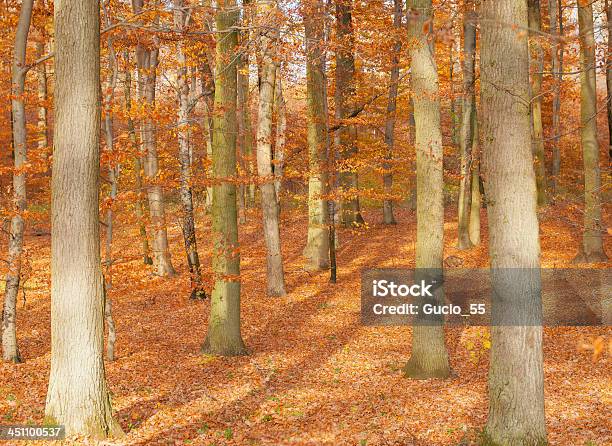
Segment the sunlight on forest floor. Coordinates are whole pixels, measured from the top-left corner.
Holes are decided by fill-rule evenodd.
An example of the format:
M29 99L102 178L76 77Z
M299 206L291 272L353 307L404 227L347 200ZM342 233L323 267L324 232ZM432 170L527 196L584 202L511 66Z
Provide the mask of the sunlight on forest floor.
M114 315L117 326L117 361L106 364L114 409L127 437L106 444L148 445L157 444L230 445L455 445L484 426L487 413L487 351L477 341L485 337L483 328L447 327L448 345L456 377L447 381L411 381L403 378L401 368L409 356L411 330L407 327L366 327L360 325L360 270L369 267L414 267L415 215L400 209L397 226L383 227L378 213L366 212L369 229L340 231L338 285L328 284L328 272L311 274L303 270L301 254L307 221L297 212L284 217L282 231L288 297L268 298L265 294L264 246L259 216L253 211L248 224L241 227L243 337L251 353L247 357L221 358L199 355L199 348L205 334L209 303L189 301L189 285L179 227L170 230L173 261L180 275L169 280L151 276L150 268L140 264L136 234L118 236L114 254L121 258L113 270ZM604 354L595 360L576 346L586 338L612 335L610 327L546 328L544 342L547 421L551 445L610 445L609 407L612 400L609 357ZM50 237L27 237L28 250L37 252L31 276L26 283L26 300L19 302L18 333L25 364L16 365L0 364L0 423L42 422L50 357L49 288ZM542 216L542 266L567 266L577 250L579 233L572 220L548 212ZM462 258L462 267L487 267L487 252L484 244L468 252L456 250L456 222L446 223L446 254ZM199 233L205 275L210 274L206 221ZM607 252L612 252L609 236Z

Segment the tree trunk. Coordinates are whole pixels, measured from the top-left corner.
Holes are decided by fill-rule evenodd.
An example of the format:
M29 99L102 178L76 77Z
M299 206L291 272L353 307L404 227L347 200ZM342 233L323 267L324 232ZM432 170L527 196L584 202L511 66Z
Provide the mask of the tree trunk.
M12 65L11 100L14 161L13 184L13 214L10 227L8 249L8 271L6 277L6 283L2 322L2 344L3 360L16 363L21 362L20 352L17 344L16 325L17 296L19 292L23 246L24 224L24 213L27 207L26 198L26 180L25 171L27 160L27 139L26 118L24 97L26 56L28 37L32 14L33 0L24 0L22 3L15 37L13 61Z
M607 0L606 0L605 5L607 24L608 35L607 42L606 69L607 104L608 139L609 149L608 147L610 161L612 161L612 4Z
M533 49L530 61L532 75L531 88L531 104L533 140L533 151L535 158L535 166L537 189L537 197L538 205L545 205L547 200L546 191L547 184L546 175L542 118L542 84L544 65L544 52L540 41L541 37L541 21L540 0L528 0L529 9L528 16L528 23Z
M335 114L338 121L348 118L355 106L356 84L355 86L354 36L352 22L352 0L337 0L336 5L336 36L338 43L336 51L336 66L335 77L336 81L335 98ZM340 205L342 223L346 226L364 223L360 210L358 191L358 175L355 167L352 167L352 161L357 152L357 128L352 124L342 127L335 132L335 143L339 157L341 170L338 176L340 191L342 198Z
M192 173L191 144L189 133L190 117L192 105L190 101L190 89L186 59L183 48L183 44L180 39L177 43L177 60L178 64L177 77L179 107L177 125L177 133L179 149L180 179L179 193L182 207L182 229L191 283L190 299L202 299L206 297L203 287L200 263L197 246L191 182ZM188 17L185 9L183 0L174 0L174 22L177 32L181 33L187 24Z
M314 0L308 6L304 6L302 12L304 21L306 41L307 107L308 119L307 142L309 150L308 214L308 235L304 255L307 260L305 267L308 270L320 270L329 268L329 242L328 211L327 200L323 199L328 189L325 157L326 149L324 89L324 67L322 63L322 51L320 45L324 38L323 31L324 8L322 0Z
M261 195L261 202L263 218L263 229L267 255L267 291L269 296L286 296L279 225L279 211L274 184L274 180L272 152L272 130L277 66L275 64L278 36L276 32L269 36L269 31L260 33L261 59L261 81L259 91L259 106L257 136L257 165ZM267 0L258 2L258 15L264 20L269 19L274 16L275 5ZM259 23L266 28L273 27L276 24L264 23Z
M581 50L580 55L581 111L581 141L583 153L585 202L583 238L580 250L573 262L580 263L605 262L608 258L603 247L603 239L602 235L606 230L602 223L601 200L601 178L599 162L599 148L597 132L597 119L596 60L596 46L593 25L593 11L591 3L585 4L579 0L578 5L579 33Z
M100 42L99 3L93 0L55 0L54 7L55 41L57 50L55 57L55 109L54 162L52 178L51 297L51 365L45 412L48 420L65 426L67 436L82 435L102 438L122 433L121 429L112 416L110 396L106 383L103 359L103 324L104 302L100 250L98 205L99 195L100 65Z
M481 113L483 125L483 158L490 235L489 250L494 300L492 311L492 321L538 314L541 310L539 257L540 253L537 214L536 185L531 143L529 65L530 61L528 39L516 31L528 28L527 3L510 0L484 0L482 4L481 77ZM489 385L489 413L485 433L490 445L534 446L546 444L546 429L544 415L542 325L516 323L491 327L492 346L490 356ZM510 279L517 277L516 270L520 281L512 284Z
M476 109L473 115L473 128L474 132L471 150L472 165L471 180L471 189L470 212L468 230L470 242L474 246L479 245L481 241L480 230L480 213L482 205L482 201L480 187L480 149L479 138L478 115Z
M384 191L386 196L383 202L383 224L395 225L396 221L393 212L393 200L388 196L392 194L393 178L393 165L388 162L393 160L394 137L396 118L396 109L399 81L399 66L401 50L401 40L399 35L397 35L393 50L392 61L387 109L387 113L385 125L385 143L387 147L387 152L385 158L386 161L383 166L384 172L383 179ZM402 0L394 0L394 18L393 23L395 32L399 33L402 27Z
M113 158L114 150L113 109L113 102L118 73L117 61L112 37L108 37L107 41L109 70L104 101L104 124L106 148L109 154L108 171L108 178L110 185L109 199L110 203L106 211L106 229L105 258L106 273L104 277L104 315L108 331L106 356L109 361L115 361L115 348L116 334L114 321L112 313L112 303L108 293L112 288L112 265L113 261L112 254L113 230L113 206L117 196L120 167ZM109 27L111 23L106 7L103 2L102 7L104 12L105 26Z
M473 246L470 240L469 231L469 221L471 210L472 148L475 137L474 127L476 107L475 100L475 88L476 36L477 14L474 0L465 0L465 7L463 15L464 42L463 49L463 94L462 103L461 126L459 141L461 161L461 174L458 204L458 241L457 248L462 250L469 249Z
M139 227L139 234L141 242L141 251L143 258L143 263L152 265L153 261L149 255L149 246L144 217L143 188L142 179L142 165L141 146L138 141L133 120L131 116L131 69L129 61L129 51L126 50L124 54L126 65L124 90L128 132L131 146L135 152L133 160L134 165L135 185L136 193L135 212Z
M235 178L237 173L236 168L236 120L237 70L236 58L238 34L235 28L238 22L238 11L235 0L219 0L216 18L217 32L224 37L216 40L215 109L213 121L213 168L214 178L212 212L212 234L214 246L212 261L214 280L207 336L201 350L206 353L230 356L246 354L246 348L241 337L240 324L240 259L239 252Z
M46 101L48 97L46 64L44 62L39 64L37 71L37 89L39 105L38 106L38 118L37 129L39 133L38 147L46 161L50 156L48 145L48 114ZM45 44L42 42L36 42L37 56L40 58L46 55L46 51Z
M158 65L159 47L148 49L139 43L136 50L139 73L142 82L143 96L147 105L149 116L145 117L142 133L145 152L144 171L147 182L147 191L151 221L154 233L153 242L153 257L156 274L160 276L173 276L175 272L171 259L168 242L164 200L162 187L158 182L157 176L159 172L157 148L156 125L151 115L155 107L156 71ZM134 13L139 13L143 8L144 0L133 0Z
M549 30L553 45L551 53L552 62L553 82L552 119L552 130L553 134L552 141L552 154L551 185L552 193L556 195L560 166L560 147L561 123L560 119L561 105L561 94L562 72L561 60L562 58L562 43L560 39L561 8L560 7L561 0L548 0L549 12ZM612 109L609 108L609 120L612 129Z
M442 275L443 261L444 208L443 199L443 154L440 112L438 75L432 47L429 40L432 20L432 0L407 0L408 16L408 32L412 42L410 53L411 57L411 83L414 96L415 140L417 161L417 221L416 268L434 271L438 275ZM449 377L451 372L444 338L443 319L437 324L426 326L415 325L413 329L412 346L412 355L404 369L406 377L418 379ZM437 299L442 299L441 293L437 293Z
M275 191L280 213L282 183L284 174L285 147L286 143L287 113L287 108L282 89L282 84L281 67L279 66L277 70L275 92L275 104L277 116L276 138L275 142L274 151L275 164L274 165Z

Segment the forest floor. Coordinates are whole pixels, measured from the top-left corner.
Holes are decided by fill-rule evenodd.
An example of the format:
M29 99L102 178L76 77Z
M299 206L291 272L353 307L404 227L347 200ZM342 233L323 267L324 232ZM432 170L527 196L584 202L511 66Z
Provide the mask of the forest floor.
M232 359L207 356L198 353L206 332L209 301L189 301L189 284L179 226L170 230L173 261L180 274L170 280L156 277L140 262L136 232L118 235L114 250L122 259L114 266L112 296L118 336L116 361L105 364L116 416L127 436L106 444L146 445L161 444L226 445L415 445L424 446L465 444L486 423L488 353L484 345L486 328L447 327L447 341L455 377L445 381L414 381L403 378L401 368L410 355L410 327L367 327L360 324L360 270L370 267L414 267L415 217L413 212L398 210L398 226L386 227L381 224L379 212L366 212L367 228L340 231L338 284L328 284L328 272L311 274L303 270L302 252L306 231L304 212L287 212L283 221L282 233L288 295L282 299L265 296L265 251L259 219L255 212L240 230L242 265L242 333L251 355ZM584 327L580 328L546 328L544 338L546 416L550 445L604 446L612 444L609 408L612 401L611 357L608 352L596 357L587 346L600 335L611 340L611 327ZM32 273L26 283L26 300L19 303L18 328L20 346L25 363L17 365L0 364L0 424L42 422L50 357L49 234L25 238L32 262ZM567 209L551 208L541 215L542 266L566 266L578 249L580 216ZM451 212L447 213L445 257L452 255L462 258L463 267L487 267L486 215L483 211L483 245L467 252L455 250L457 225ZM210 247L205 238L206 219L199 233L206 274L210 273ZM607 253L612 254L611 237L607 237Z

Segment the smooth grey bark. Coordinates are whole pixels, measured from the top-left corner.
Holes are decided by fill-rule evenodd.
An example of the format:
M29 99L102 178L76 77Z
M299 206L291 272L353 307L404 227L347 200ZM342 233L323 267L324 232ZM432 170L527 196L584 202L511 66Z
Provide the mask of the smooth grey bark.
M494 320L504 320L537 315L541 310L540 251L537 214L536 181L532 153L529 70L530 58L527 36L517 31L528 27L527 2L517 2L513 0L484 0L482 4L481 75L481 110L483 141L483 169L487 200L489 230L489 252L494 299L492 310ZM492 325L489 377L489 413L485 430L486 444L505 446L538 446L546 444L546 428L544 410L542 327L536 323L521 324Z
M560 171L560 151L561 121L560 117L561 107L562 64L563 49L563 45L560 38L562 18L561 0L548 0L549 16L549 32L551 36L552 45L551 54L551 66L553 74L552 124L552 158L551 181L551 191L553 195L557 192L558 178ZM610 128L612 128L612 109L609 104L609 116Z
M321 45L324 39L324 6L322 0L314 0L302 6L302 16L304 21L306 44L307 106L307 140L309 155L308 212L308 233L306 246L303 253L306 260L305 269L310 270L321 270L329 268L329 247L328 204L324 197L328 191L328 173L326 167L327 163L325 158L327 139L326 133L325 102L325 70Z
M236 166L236 131L237 63L236 58L238 38L236 27L238 20L238 11L235 0L218 0L217 5L216 22L217 32L224 37L216 40L215 101L215 111L213 119L212 168L214 176L212 212L212 227L213 249L212 264L214 280L207 334L201 352L226 356L242 355L247 353L241 334L240 325L240 262L235 178L237 173Z
M95 0L56 0L54 4L55 41L57 50L55 57L55 93L54 158L52 178L51 207L52 230L51 241L51 362L45 414L49 422L64 425L68 436L79 435L103 438L122 433L119 424L113 419L109 391L106 383L103 356L104 295L100 251L98 203L99 199L100 80L100 38L99 3Z
M476 109L475 92L476 37L477 16L475 0L465 0L463 15L463 30L464 34L463 45L463 89L461 122L459 140L461 163L461 174L458 204L458 240L457 247L462 250L469 249L473 246L469 235L469 223L471 212L471 197L472 163L472 149L475 136L474 126Z
M157 148L156 124L151 116L146 116L142 130L143 145L145 150L144 165L144 173L148 183L146 187L147 191L151 221L153 228L153 240L152 247L154 264L157 276L173 276L175 272L171 259L168 241L164 199L162 187L157 181L159 170ZM156 85L156 71L158 66L159 48L154 37L154 47L148 49L141 43L137 44L136 53L139 76L144 100L151 113L155 107ZM140 13L144 6L144 0L131 0L134 13Z
M338 42L336 50L336 62L335 79L336 85L334 98L336 119L340 122L349 117L355 107L356 86L354 53L355 49L355 40L352 22L352 0L337 0L335 4L336 26L336 38ZM360 205L358 191L358 174L354 167L351 167L351 161L357 152L357 129L355 125L350 123L338 129L334 135L336 149L341 166L341 170L338 175L339 191L342 197L340 204L340 215L342 223L346 226L365 223L360 212Z
M259 40L261 49L259 103L256 157L260 188L264 238L266 246L267 274L267 295L272 296L286 296L281 246L278 202L274 184L272 145L272 131L277 67L275 61L277 56L278 32L265 30L260 33ZM272 23L267 23L273 16L276 9L275 3L268 0L258 1L258 14L261 18L260 26L267 28L276 26Z
M384 191L386 196L383 202L383 224L395 225L396 221L393 212L393 201L388 195L392 194L393 178L393 165L389 163L393 158L393 152L395 139L394 135L395 131L396 117L397 99L399 84L399 64L402 45L400 36L398 35L394 44L393 49L386 119L385 124L385 143L387 147L387 151L385 157L383 181ZM402 27L402 17L403 11L402 4L403 0L394 0L394 7L393 24L395 32L399 33Z
M40 63L37 70L37 91L39 104L38 107L38 118L37 129L39 134L38 147L42 152L44 158L46 159L50 156L48 145L48 114L46 102L48 96L46 63ZM46 45L42 42L36 42L37 57L42 58L46 53Z
M27 207L25 165L27 161L27 140L26 117L24 97L26 70L25 71L27 44L34 0L24 0L21 5L20 13L14 40L14 50L11 73L11 91L12 133L14 160L13 183L13 205L8 244L8 269L6 280L2 320L2 353L4 361L17 363L21 362L16 333L17 300L20 284L24 229L25 224L23 215Z
M411 84L413 93L415 126L415 137L417 172L417 218L416 269L426 269L437 275L442 275L444 246L443 157L438 74L432 46L429 41L433 16L432 0L407 0L408 16L408 34L411 40ZM416 379L447 378L451 374L443 327L443 319L437 324L427 326L415 325L413 329L412 344L412 354L404 369L405 376ZM435 297L439 300L443 298L440 288Z
M478 120L478 114L476 110L473 115L473 126L474 132L471 150L472 165L471 180L470 214L468 228L469 238L472 245L475 246L479 245L481 241L480 226L481 226L480 215L482 204L482 200L480 186L480 142Z
M599 147L597 131L597 119L596 58L596 45L593 26L593 9L591 3L585 4L578 0L578 14L580 46L581 121L580 129L584 169L584 192L585 196L584 223L582 243L578 253L574 260L575 263L606 262L608 258L603 248L603 234L606 230L602 222L601 199L601 176L599 162Z
M105 256L104 295L104 313L106 325L108 331L106 351L106 356L109 361L114 361L115 355L116 332L112 311L112 303L108 293L112 288L112 249L114 222L113 204L117 197L120 167L112 157L114 150L113 107L114 94L117 82L118 73L117 59L113 39L110 35L107 39L108 59L108 76L104 101L104 125L106 149L109 153L108 173L110 206L106 209L105 246ZM105 4L101 3L107 28L111 23Z
M189 131L191 111L194 106L190 97L190 86L186 61L182 40L178 40L176 51L178 65L177 72L177 81L178 99L177 134L179 149L180 179L179 192L182 210L182 229L191 283L190 299L202 299L206 297L203 287L203 283L200 262L198 253L194 213L193 198L191 183L192 179L192 165L190 133ZM176 31L180 34L188 24L189 16L182 0L174 0L174 23Z
M135 152L133 159L136 195L135 208L135 213L139 228L139 234L141 245L141 253L144 264L153 265L153 259L149 256L150 251L144 216L142 169L142 148L136 134L134 122L131 116L131 109L132 105L131 92L132 91L131 82L130 54L127 50L123 53L126 65L124 90L128 132L131 146ZM140 100L140 94L138 94Z
M544 52L540 42L541 34L541 21L540 0L528 0L528 23L532 46L533 46L532 56L530 60L531 72L531 103L533 142L533 148L536 176L538 205L545 205L547 201L546 189L547 187L542 118L542 86L544 66Z

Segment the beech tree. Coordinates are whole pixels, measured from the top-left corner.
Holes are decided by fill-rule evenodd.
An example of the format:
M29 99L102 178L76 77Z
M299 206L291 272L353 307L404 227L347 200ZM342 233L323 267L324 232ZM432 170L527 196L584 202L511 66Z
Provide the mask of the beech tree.
M327 201L323 198L328 189L328 174L325 167L326 142L327 138L326 131L324 94L325 82L323 59L321 44L323 42L324 6L321 0L312 0L302 6L302 16L304 21L305 33L307 89L307 140L309 155L308 201L308 234L304 255L307 260L305 267L309 270L320 270L329 268L329 241L328 210Z
M92 0L56 0L54 4L55 47L55 95L54 160L52 177L51 292L51 363L45 413L49 420L65 427L67 435L83 435L103 437L119 434L122 430L113 418L109 391L106 383L103 359L103 324L104 296L100 252L98 205L99 199L100 81L100 37L99 2Z
M238 33L236 27L239 15L235 0L221 0L217 2L216 23L217 38L216 43L215 98L215 112L213 117L212 166L214 178L212 205L212 226L213 250L212 263L214 278L214 287L212 292L208 331L201 350L206 353L228 356L242 355L247 353L241 334L240 325L240 259L238 239L238 223L235 180L236 174L236 136L237 54Z
M438 76L433 47L429 40L432 24L433 9L431 0L407 0L408 18L408 30L411 41L411 84L414 96L415 139L417 171L417 215L416 268L424 270L441 277L443 265L444 206L443 201L443 157ZM407 377L419 379L449 377L451 372L446 347L442 320L429 326L417 325L413 326L412 355L404 369ZM436 294L437 299L442 299L440 288Z
M560 173L561 154L560 150L561 128L561 87L563 76L563 42L561 41L562 17L562 0L548 0L549 26L549 30L552 39L551 66L553 74L552 126L552 156L551 179L551 188L554 195L557 191L558 177ZM609 118L609 128L612 129L612 106L608 102Z
M492 325L497 321L503 323L491 327L491 344L489 378L489 411L485 434L491 445L546 445L546 429L544 413L542 326L522 319L529 315L536 315L541 311L540 252L535 173L533 163L530 115L529 54L528 40L523 31L528 27L527 3L510 0L484 0L482 4L481 75L481 96L483 143L483 163L490 239L489 252L493 292ZM513 323L502 325L509 317Z
M268 0L260 0L257 5L258 15L262 21L259 25L263 29L260 34L261 56L258 123L257 134L257 165L261 195L264 239L266 244L267 272L267 291L269 296L282 296L286 294L285 288L279 224L279 205L277 198L273 173L272 130L277 67L275 61L277 57L278 32L266 30L275 25L263 22L273 20L277 7Z
M27 136L25 102L24 97L26 71L26 54L29 30L32 16L33 0L24 0L21 5L20 15L16 30L12 68L11 89L12 124L14 159L13 186L13 197L14 207L10 227L8 253L8 271L6 277L6 284L2 320L2 346L3 360L17 363L21 362L16 333L16 323L17 297L20 285L24 229L24 213L26 209L26 178L25 173L27 158Z
M604 251L602 234L606 231L602 222L601 197L601 176L599 162L599 148L596 116L597 115L596 62L595 56L596 46L593 25L593 10L591 1L587 3L577 0L580 43L580 99L581 121L580 134L583 154L584 172L584 224L581 247L574 261L578 263L607 261L608 257Z

